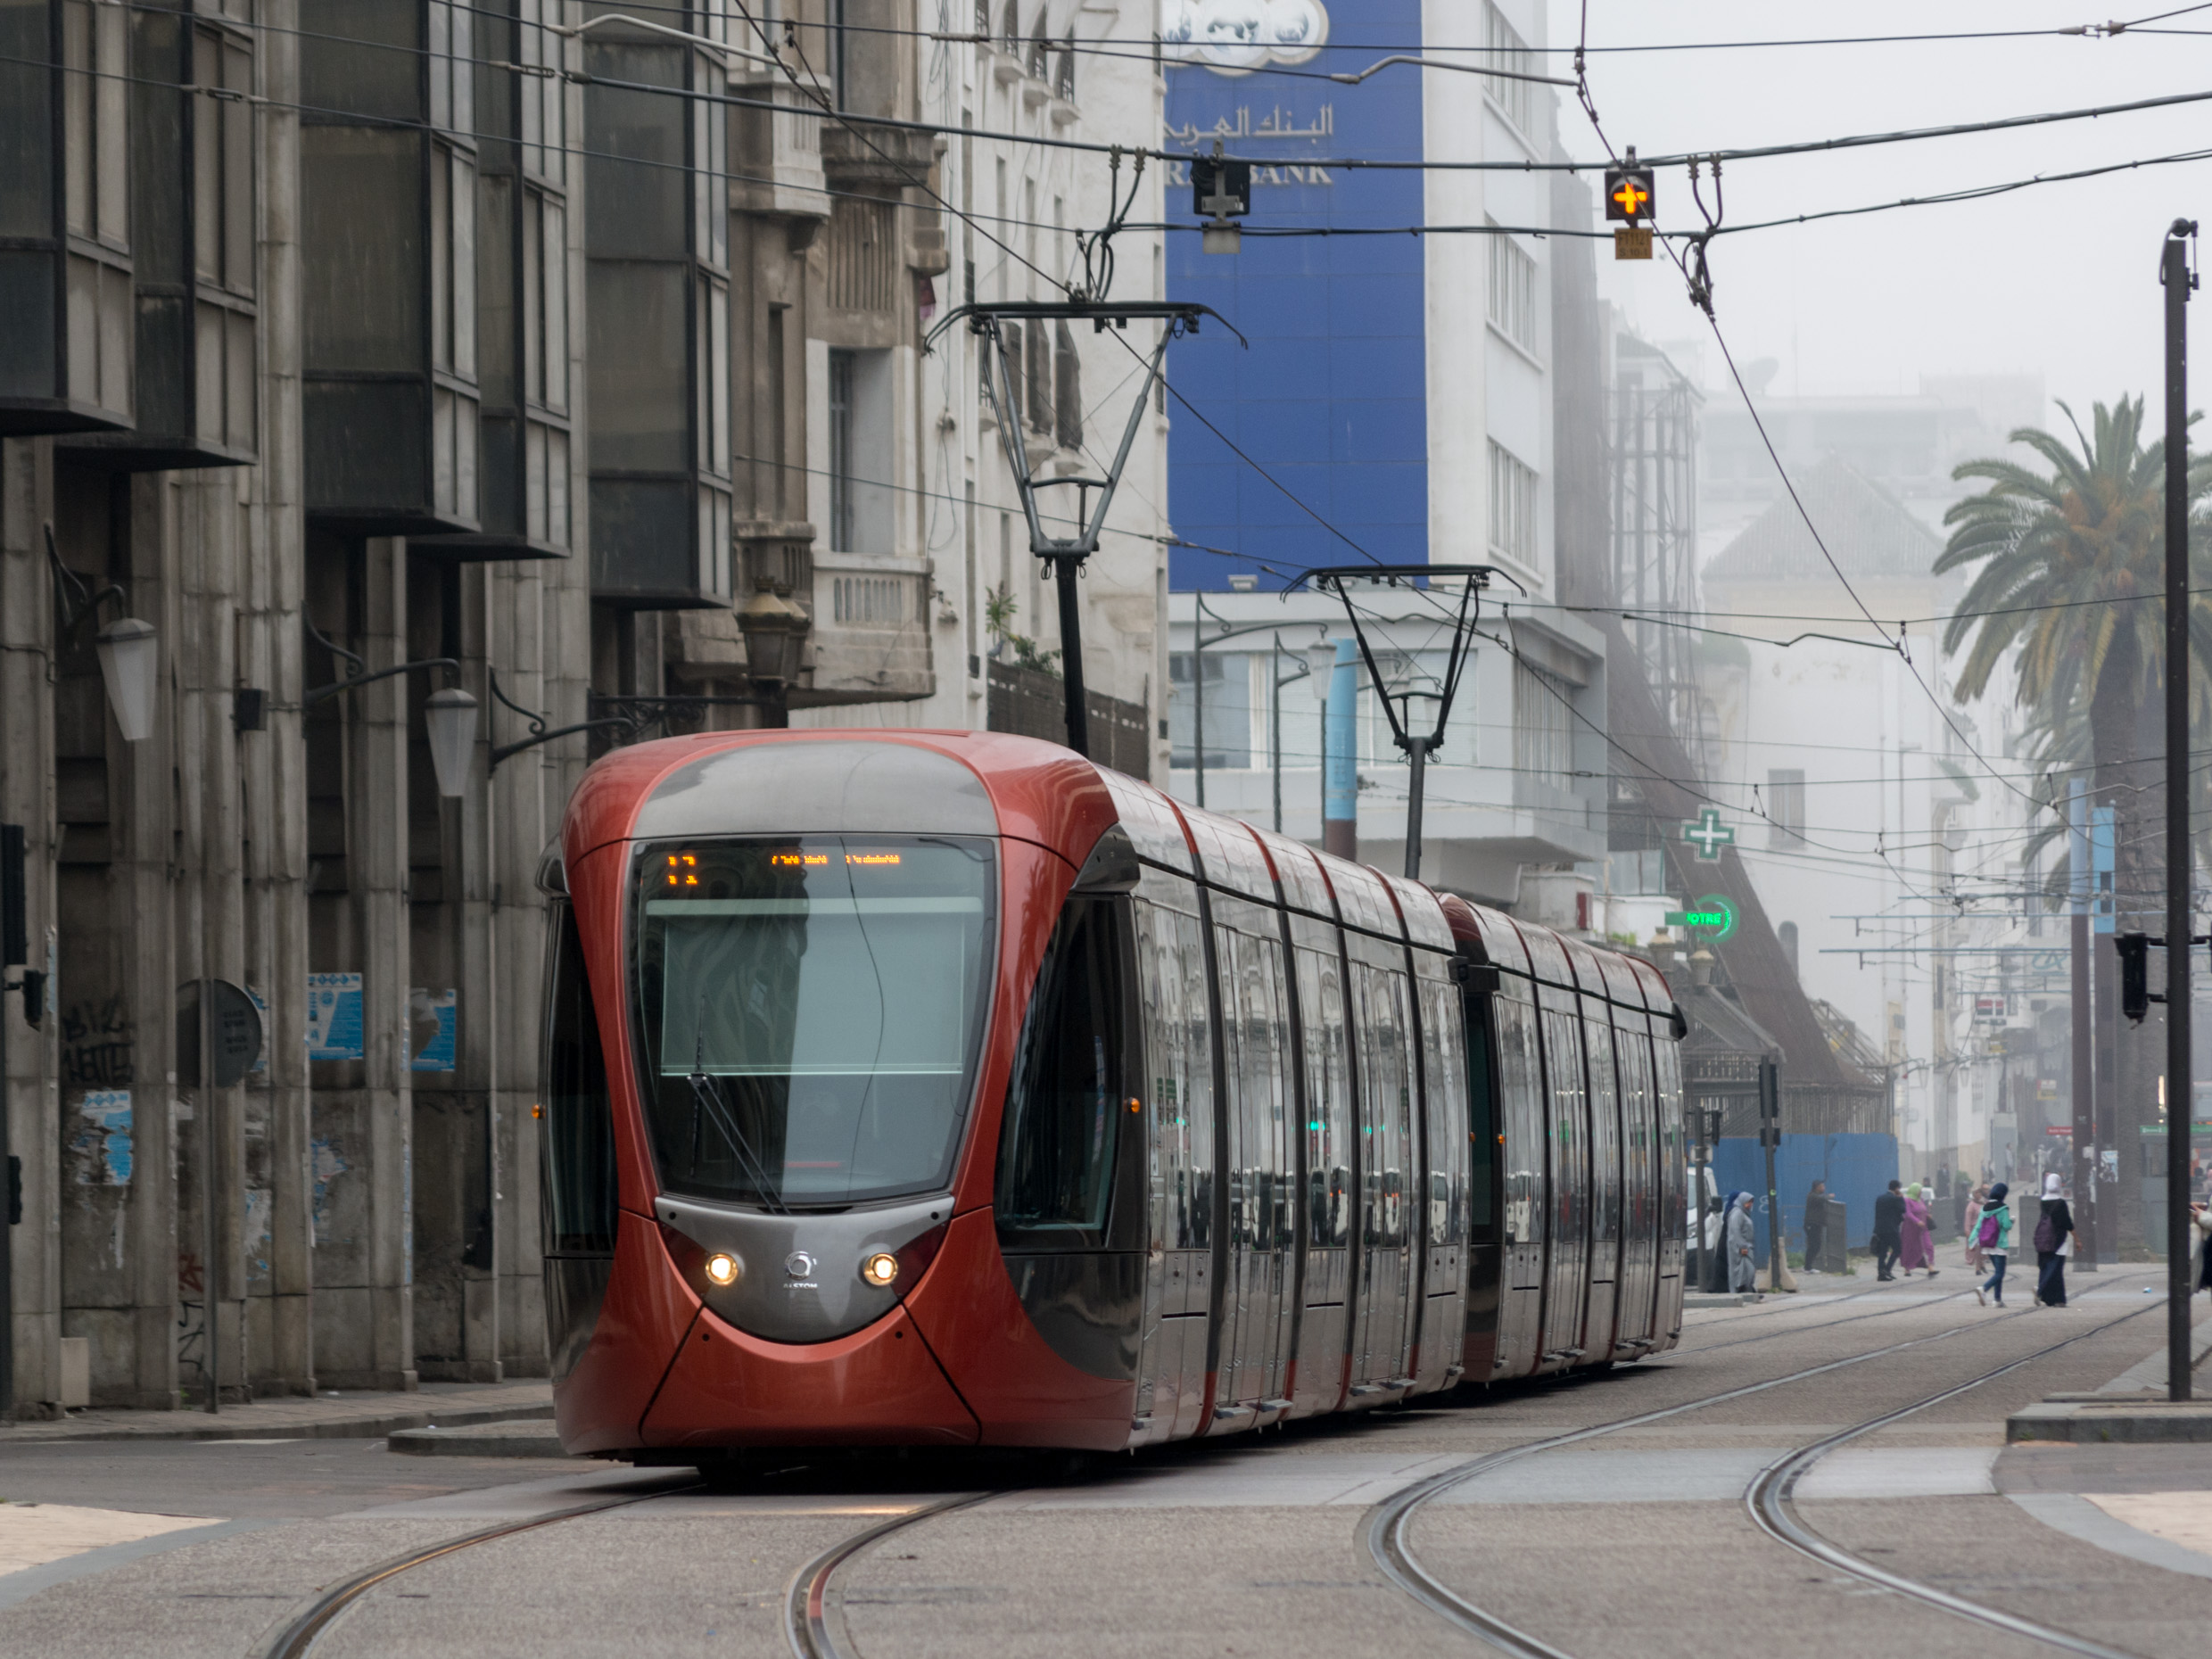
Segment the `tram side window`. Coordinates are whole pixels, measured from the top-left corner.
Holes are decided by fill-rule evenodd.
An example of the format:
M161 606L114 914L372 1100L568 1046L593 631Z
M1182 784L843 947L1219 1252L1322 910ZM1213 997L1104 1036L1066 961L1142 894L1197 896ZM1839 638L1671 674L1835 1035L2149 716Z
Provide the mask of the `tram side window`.
M1499 995L1494 1003L1500 1066L1499 1086L1506 1152L1509 1158L1506 1176L1505 1227L1507 1243L1530 1244L1540 1240L1544 1216L1539 1205L1543 1178L1544 1121L1538 1098L1539 1075L1537 1058L1536 1011L1529 1003L1511 995Z
M1469 1087L1470 1214L1473 1242L1480 1243L1493 1242L1496 1218L1493 1186L1500 1133L1490 1056L1490 1028L1496 999L1490 995L1472 994L1465 996L1467 1073Z
M1309 1240L1316 1248L1340 1248L1349 1242L1350 1118L1345 1014L1341 965L1335 955L1301 948L1295 953L1307 1054Z
M552 957L548 982L542 1067L544 1223L548 1254L611 1254L615 1247L617 1192L610 1102L602 1048L577 924L569 905L561 904L553 920Z
M1000 1151L995 1201L999 1229L1098 1232L1105 1226L1126 1093L1122 1073L1128 995L1120 902L1076 898L1063 914L1030 1012L1014 1088L1008 1098Z

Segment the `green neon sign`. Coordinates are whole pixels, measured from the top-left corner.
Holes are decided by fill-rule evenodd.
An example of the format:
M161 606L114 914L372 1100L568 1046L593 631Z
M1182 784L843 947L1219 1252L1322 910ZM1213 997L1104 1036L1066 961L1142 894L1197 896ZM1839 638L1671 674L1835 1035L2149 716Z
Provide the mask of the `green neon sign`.
M1724 895L1708 895L1698 898L1690 908L1665 912L1663 920L1666 927L1704 931L1721 941L1731 937L1736 929L1737 918L1732 904Z

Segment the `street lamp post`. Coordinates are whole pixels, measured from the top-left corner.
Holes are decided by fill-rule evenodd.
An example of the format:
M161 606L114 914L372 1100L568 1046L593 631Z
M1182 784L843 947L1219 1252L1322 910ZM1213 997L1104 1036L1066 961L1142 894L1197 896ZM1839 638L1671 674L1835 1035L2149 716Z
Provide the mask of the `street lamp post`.
M2187 1401L2191 1396L2192 1333L2188 1168L2193 1106L2190 973L2193 929L2188 749L2190 706L2190 548L2185 307L2197 279L2190 261L2198 227L2194 221L2176 219L2169 228L2162 256L2166 354L2165 522L2165 705L2167 915L2167 1244L2168 1272L2168 1391L2171 1401Z

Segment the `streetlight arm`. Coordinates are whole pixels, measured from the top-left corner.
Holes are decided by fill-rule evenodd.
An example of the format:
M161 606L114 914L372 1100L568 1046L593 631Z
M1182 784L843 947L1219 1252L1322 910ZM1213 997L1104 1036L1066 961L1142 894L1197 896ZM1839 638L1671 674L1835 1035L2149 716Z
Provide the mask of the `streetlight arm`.
M438 657L404 663L383 669L348 677L327 685L310 689L302 694L301 707L310 707L330 697L376 681L417 671L441 668L445 669L452 681L458 684L461 673L461 664L456 658Z
M542 722L532 716L532 735L515 743L495 747L491 750L489 770L495 770L504 760L522 752L566 736L599 729L620 727L634 733L638 729L636 722L623 717L601 717L549 730L541 729Z
M88 614L95 617L101 602L111 597L118 600L120 609L127 614L129 601L127 590L119 582L106 582L95 590L82 575L68 567L59 557L53 524L49 521L43 525L46 552L56 580L57 596L61 598L64 611L63 628L71 629Z
M407 662L377 671L367 671L366 659L323 635L303 607L301 620L310 637L332 654L355 665L356 672L327 685L308 689L302 695L301 708L310 707L330 697L373 682L417 670L443 668L449 675L449 684L458 685L462 673L462 664L456 658L440 657Z

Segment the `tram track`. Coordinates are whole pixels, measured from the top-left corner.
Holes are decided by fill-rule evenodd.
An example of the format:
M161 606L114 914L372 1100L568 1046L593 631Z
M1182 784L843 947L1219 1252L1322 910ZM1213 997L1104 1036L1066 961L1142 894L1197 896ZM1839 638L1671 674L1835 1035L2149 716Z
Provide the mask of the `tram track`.
M1453 1589L1424 1564L1409 1540L1412 1523L1431 1502L1469 1482L1530 1457L1640 1427L1832 1373L2029 1315L2024 1308L1993 1320L1982 1319L1601 1424L1590 1425L1486 1454L1405 1487L1374 1507L1360 1534L1363 1549L1386 1579L1455 1627L1518 1659L1575 1659L1572 1655L1516 1626ZM2139 1659L2134 1655L1964 1600L1878 1567L1820 1537L1787 1505L1788 1495L1805 1471L1838 1446L2104 1333L2149 1309L2142 1305L2117 1317L1795 1451L1761 1473L1745 1496L1762 1528L1782 1541L1845 1572L1965 1617L2095 1659ZM1762 1488L1779 1516L1779 1527L1770 1526L1757 1504Z
M2154 1301L1971 1378L1801 1448L1764 1468L1746 1490L1745 1502L1754 1523L1770 1537L1823 1564L1966 1620L2095 1659L2139 1659L2131 1653L1955 1595L1880 1566L1823 1537L1797 1514L1792 1498L1796 1485L1823 1457L1848 1443L1955 1398L2164 1305Z
M450 1538L390 1558L324 1591L257 1651L259 1659L306 1659L343 1616L359 1604L369 1591L411 1569L475 1546L674 1493L697 1490L702 1482L693 1482L584 1503Z

